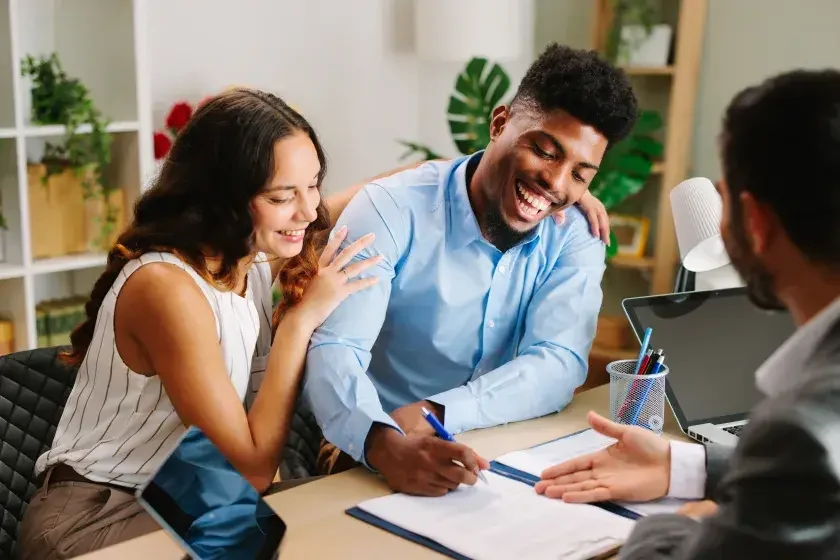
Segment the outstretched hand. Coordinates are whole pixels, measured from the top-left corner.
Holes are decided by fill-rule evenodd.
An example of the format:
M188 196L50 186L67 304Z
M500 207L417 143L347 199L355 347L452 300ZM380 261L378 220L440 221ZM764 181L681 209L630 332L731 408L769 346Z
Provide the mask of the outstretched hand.
M577 204L586 216L593 236L599 237L605 244L610 245L610 234L609 217L606 209L602 202L588 191L587 191ZM566 209L554 212L553 217L557 224L562 225L565 221L565 215Z
M541 475L541 479L535 487L537 493L553 498L560 498L567 502L586 503L613 500L636 501L649 501L663 497L668 492L670 481L670 445L667 440L641 427L617 424L591 411L587 419L594 430L608 437L616 439L616 443L602 450L582 456L548 468Z

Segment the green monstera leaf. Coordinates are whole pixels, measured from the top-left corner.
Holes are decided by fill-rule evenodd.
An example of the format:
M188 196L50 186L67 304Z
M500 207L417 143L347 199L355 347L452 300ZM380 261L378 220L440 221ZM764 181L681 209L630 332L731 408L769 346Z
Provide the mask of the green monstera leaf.
M663 145L650 135L662 127L663 121L661 115L654 111L642 111L632 132L622 141L610 147L602 160L599 171L589 187L592 194L602 202L609 212L628 197L636 194L641 190L651 174L654 162L662 156Z
M490 140L490 120L492 111L502 100L510 87L510 78L498 64L490 64L486 58L472 58L456 79L455 90L450 97L447 114L452 139L460 152L465 155L471 154L486 147Z

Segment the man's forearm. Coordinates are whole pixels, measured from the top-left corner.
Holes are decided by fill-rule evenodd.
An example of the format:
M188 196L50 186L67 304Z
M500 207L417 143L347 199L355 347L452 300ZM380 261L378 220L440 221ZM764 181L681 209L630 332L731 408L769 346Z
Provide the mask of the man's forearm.
M444 426L452 433L456 433L544 416L562 409L571 401L575 389L585 381L586 367L575 354L565 349L552 347L548 343L530 348L513 360L463 386L429 397L429 401L444 407Z
M303 391L323 432L326 439L358 461L366 464L364 455L366 439L373 425L379 423L400 430L391 417L382 409L375 387L359 365L359 361L351 348L340 344L324 344L311 347L307 357L306 376Z

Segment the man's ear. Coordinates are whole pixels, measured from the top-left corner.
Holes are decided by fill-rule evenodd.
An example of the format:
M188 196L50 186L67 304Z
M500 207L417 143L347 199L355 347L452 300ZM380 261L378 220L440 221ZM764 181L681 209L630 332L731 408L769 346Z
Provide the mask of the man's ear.
M502 132L509 119L510 114L508 106L502 105L496 107L491 114L490 131L490 138L493 142Z
M740 207L745 233L751 249L755 255L760 256L766 252L772 241L773 230L776 218L769 206L759 201L749 192L743 192L739 195Z

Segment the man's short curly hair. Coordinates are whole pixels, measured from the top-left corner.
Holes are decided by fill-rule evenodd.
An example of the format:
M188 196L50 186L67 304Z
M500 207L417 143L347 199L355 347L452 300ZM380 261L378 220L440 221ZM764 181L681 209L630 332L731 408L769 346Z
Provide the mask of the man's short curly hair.
M518 105L524 105L547 112L562 110L598 130L611 145L627 136L635 124L638 114L638 102L626 74L611 64L594 51L580 50L552 43L531 66L522 80L511 104L511 108L515 111Z

